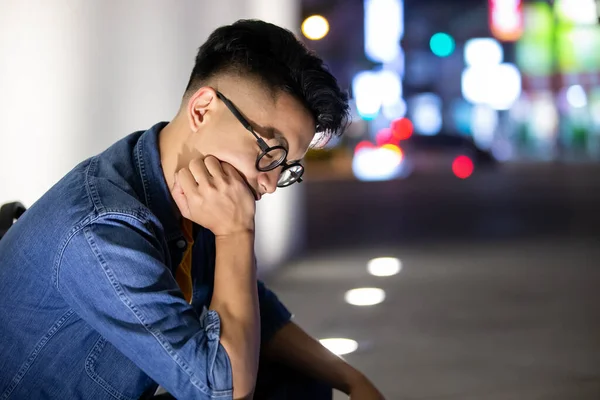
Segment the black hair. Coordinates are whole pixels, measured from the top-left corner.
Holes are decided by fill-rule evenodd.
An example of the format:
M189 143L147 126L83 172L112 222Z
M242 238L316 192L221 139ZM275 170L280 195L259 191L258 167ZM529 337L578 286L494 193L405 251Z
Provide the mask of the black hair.
M255 77L265 84L274 94L280 90L293 96L309 110L316 122L316 132L322 133L327 139L333 135L338 136L342 134L348 123L349 117L348 94L340 89L336 79L316 54L309 50L290 31L269 23L257 20L240 20L230 25L221 27L215 30L198 50L193 70L186 91L186 95L206 84L209 79L225 73L233 73Z

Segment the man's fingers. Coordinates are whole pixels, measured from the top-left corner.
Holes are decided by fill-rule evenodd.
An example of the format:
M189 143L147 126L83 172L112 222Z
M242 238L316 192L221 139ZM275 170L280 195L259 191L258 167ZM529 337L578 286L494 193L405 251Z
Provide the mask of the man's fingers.
M177 181L183 192L187 197L195 193L196 193L197 187L198 186L197 181L188 168L184 168L177 172Z
M221 163L216 157L212 156L207 156L204 160L204 164L209 174L214 178L220 181L224 178L224 172L222 168Z
M211 175L207 169L207 167L202 159L196 158L190 162L189 167L189 171L195 181L198 185L204 186L209 184L211 179Z
M238 179L242 179L241 175L237 169L230 164L225 162L220 162L222 171L223 171L225 175Z

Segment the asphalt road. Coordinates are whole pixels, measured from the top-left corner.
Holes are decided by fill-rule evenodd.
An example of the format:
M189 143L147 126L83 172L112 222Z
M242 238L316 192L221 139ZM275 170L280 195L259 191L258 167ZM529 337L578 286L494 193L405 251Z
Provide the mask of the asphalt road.
M359 349L345 358L365 372L381 387L388 399L600 399L600 167L554 165L550 166L516 166L477 174L464 182L448 175L415 176L408 180L378 183L338 182L308 182L308 248L305 254L267 281L294 313L297 321L316 337L349 337L359 342ZM366 286L385 289L386 301L371 307L357 307L344 303L345 290ZM386 278L370 276L365 269L368 259L380 256L396 256L404 266L398 275Z

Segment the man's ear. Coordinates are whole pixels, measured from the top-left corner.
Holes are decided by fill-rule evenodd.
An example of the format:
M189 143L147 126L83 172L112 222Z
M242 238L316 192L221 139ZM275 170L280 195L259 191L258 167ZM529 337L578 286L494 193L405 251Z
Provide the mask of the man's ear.
M213 107L217 97L216 92L212 87L200 87L190 98L187 104L187 115L189 123L189 126L192 132L197 132L206 121L207 112Z

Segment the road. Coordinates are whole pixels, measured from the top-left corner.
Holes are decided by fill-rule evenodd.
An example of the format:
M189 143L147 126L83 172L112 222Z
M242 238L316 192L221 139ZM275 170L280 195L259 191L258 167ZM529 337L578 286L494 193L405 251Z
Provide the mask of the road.
M408 180L377 183L339 182L308 182L308 248L304 255L268 279L269 284L294 313L297 321L316 337L349 337L360 343L357 351L344 357L371 377L390 399L599 399L600 391L600 167L549 165L545 166L516 166L478 173L464 182L445 175L415 176ZM386 290L385 302L371 307L356 307L344 303L344 292L356 287L378 287ZM386 278L370 276L365 269L369 258L394 255L404 264L400 274Z

